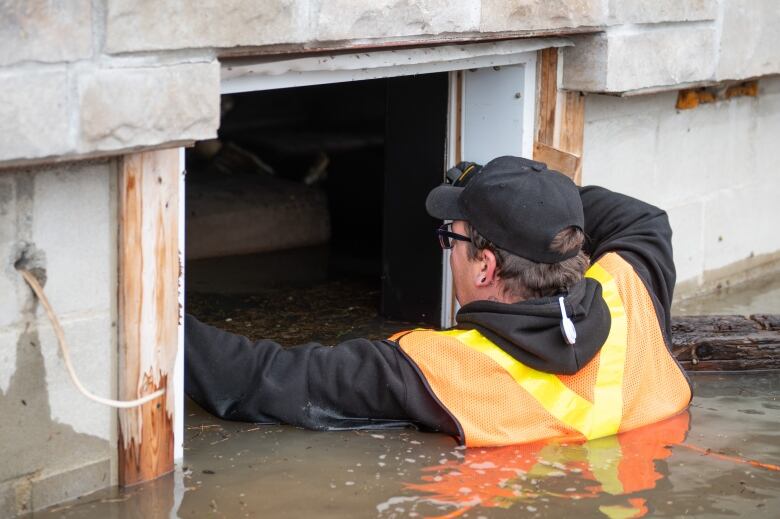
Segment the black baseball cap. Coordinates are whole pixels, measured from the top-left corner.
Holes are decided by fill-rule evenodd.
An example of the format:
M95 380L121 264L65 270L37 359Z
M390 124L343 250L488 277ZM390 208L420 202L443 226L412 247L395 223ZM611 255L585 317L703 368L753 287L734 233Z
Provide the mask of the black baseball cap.
M490 161L462 187L444 184L432 189L426 200L426 211L435 218L445 220L465 220L494 245L508 252L539 263L556 263L575 256L579 250L570 251L565 254L549 250L552 240L561 230L573 226L584 230L584 216L579 190L570 178L559 172L547 169L546 164L519 157L503 156Z

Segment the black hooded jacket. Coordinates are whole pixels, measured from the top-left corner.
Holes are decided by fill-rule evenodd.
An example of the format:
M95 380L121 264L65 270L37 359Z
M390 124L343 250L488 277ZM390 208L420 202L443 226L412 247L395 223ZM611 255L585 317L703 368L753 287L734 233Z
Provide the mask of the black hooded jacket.
M243 337L203 324L188 315L185 321L185 392L208 411L224 419L268 423L287 423L313 429L371 429L412 426L459 435L457 424L430 392L423 377L397 344L389 340L355 339L330 347L312 343L285 349L275 342L263 340L254 343ZM577 345L571 346L562 341L558 298L545 298L510 304L478 300L462 307L457 314L458 329L475 328L519 361L535 369L556 374L574 374L599 352L609 332L610 316L597 282L585 278L565 296L565 306L577 329ZM580 190L585 216L586 249L593 263L606 252L616 252L632 265L651 295L666 342L670 343L670 308L675 280L670 229L666 213L652 205L599 187L589 186Z

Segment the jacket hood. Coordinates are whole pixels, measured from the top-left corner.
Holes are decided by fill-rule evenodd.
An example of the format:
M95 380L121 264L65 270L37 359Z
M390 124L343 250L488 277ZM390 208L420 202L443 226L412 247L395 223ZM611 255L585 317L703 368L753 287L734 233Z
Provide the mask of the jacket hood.
M607 339L611 323L609 310L602 296L601 285L593 279L585 278L577 284L564 297L566 312L575 325L577 336L575 345L569 345L565 340L561 330L561 314L558 296L530 300L512 304L488 301L474 301L462 307L457 313L458 329L476 329L510 355L527 366L549 373L569 375L577 372L593 358Z

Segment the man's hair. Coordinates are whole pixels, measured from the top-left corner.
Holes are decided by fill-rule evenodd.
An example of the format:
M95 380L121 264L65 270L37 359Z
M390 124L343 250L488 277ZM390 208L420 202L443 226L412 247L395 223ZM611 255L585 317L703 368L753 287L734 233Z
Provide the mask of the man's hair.
M559 293L568 291L582 279L590 263L588 255L581 248L585 238L584 232L577 227L566 227L555 236L550 245L550 250L557 252L564 253L579 249L578 254L561 262L549 264L535 262L508 252L497 247L466 222L466 228L472 241L468 245L468 257L472 260L480 259L484 250L489 250L496 256L496 274L502 282L504 293L517 300L525 300L553 296Z

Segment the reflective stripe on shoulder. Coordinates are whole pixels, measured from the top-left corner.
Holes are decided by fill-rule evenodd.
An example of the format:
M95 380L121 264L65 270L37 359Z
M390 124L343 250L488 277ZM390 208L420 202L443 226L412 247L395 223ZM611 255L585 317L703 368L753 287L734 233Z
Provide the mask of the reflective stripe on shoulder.
M508 372L516 382L543 406L551 415L589 439L607 436L617 433L622 417L622 393L623 375L627 344L627 323L625 311L613 278L601 265L595 264L585 274L602 284L602 295L609 308L612 322L608 338L600 350L598 373L592 403L565 385L558 376L530 368L515 359L476 330L447 330L438 333L456 338L463 344L488 356Z

